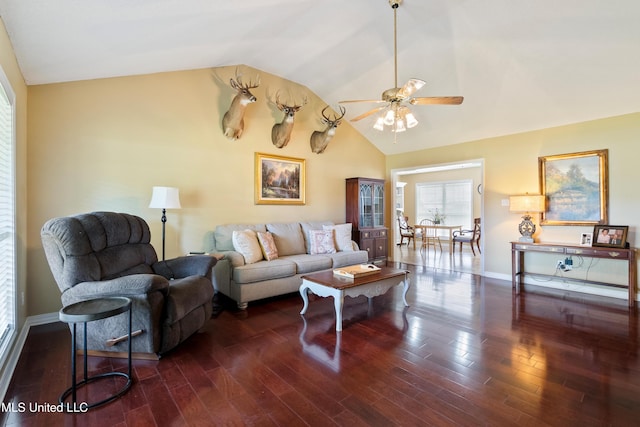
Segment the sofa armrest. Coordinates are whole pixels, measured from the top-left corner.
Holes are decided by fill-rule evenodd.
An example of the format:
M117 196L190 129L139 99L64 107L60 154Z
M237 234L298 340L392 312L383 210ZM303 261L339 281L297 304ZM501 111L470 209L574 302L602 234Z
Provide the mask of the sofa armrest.
M228 260L232 268L239 267L245 265L245 261L243 255L240 253L236 251L224 251L219 254L224 255L224 259Z
M217 258L206 255L193 255L189 256L184 256L171 259L164 261L158 261L151 266L154 272L163 276L169 279L178 278L183 278L196 275L206 277L211 279L211 270L217 262Z
M143 295L151 292L158 291L166 292L169 287L169 282L165 277L155 274L136 274L103 281L95 281L81 282L65 291L62 296L66 304L72 302L108 296L130 296Z

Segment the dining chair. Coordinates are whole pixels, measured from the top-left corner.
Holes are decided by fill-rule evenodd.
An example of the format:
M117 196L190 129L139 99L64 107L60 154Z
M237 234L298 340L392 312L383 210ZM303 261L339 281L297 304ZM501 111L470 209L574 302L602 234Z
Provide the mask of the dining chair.
M469 243L474 256L476 255L474 247L474 243L477 248L479 253L481 253L480 245L481 231L481 218L474 218L474 227L470 230L466 230L454 231L453 236L453 250L455 253L455 244L460 242L460 250L462 253L462 243Z
M429 246L433 246L435 251L436 243L442 252L441 240L437 233L437 229L433 228L422 228L422 248L427 248L427 251ZM420 221L420 225L434 225L432 220L428 219L424 219Z

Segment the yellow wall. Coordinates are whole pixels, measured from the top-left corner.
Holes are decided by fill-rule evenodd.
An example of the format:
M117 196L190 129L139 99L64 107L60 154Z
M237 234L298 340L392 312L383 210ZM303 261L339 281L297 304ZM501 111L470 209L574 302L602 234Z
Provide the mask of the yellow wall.
M502 206L501 201L514 194L534 193L539 191L538 157L601 149L609 149L609 224L630 225L628 240L632 246L640 246L639 226L640 199L637 188L636 170L640 153L640 113L626 115L542 130L397 155L387 156L387 178L392 170L425 165L431 165L463 161L471 159L484 159L484 203L483 224L485 271L487 275L507 278L511 273L510 241L515 240L519 237L517 226L521 220L519 216L509 212L508 207ZM540 241L578 243L581 232L593 232L593 227L571 226L541 226L536 236Z
M27 269L26 255L27 241L27 109L27 89L3 23L0 19L0 65L10 84L15 95L16 103L16 116L15 120L16 128L16 199L17 261L18 307L17 306L18 325L21 329L27 315L26 308L22 301L22 295L26 293L27 285L26 273ZM0 375L3 369L0 365Z
M223 223L330 219L337 222L344 220L344 178L358 176L389 179L392 170L476 159L484 159L483 217L485 270L488 275L507 278L510 274L510 241L516 239L519 217L500 204L509 195L538 191L538 156L609 148L609 223L630 226L629 242L639 246L637 213L640 208L633 177L639 151L640 113L386 157L345 122L325 153L317 156L310 151L308 139L312 131L322 127L318 114L325 104L305 88L265 72L242 66L245 78L260 74L262 86L254 91L259 101L248 108L245 133L238 142L223 138L220 121L234 94L227 84L236 67L229 67L26 87L4 28L0 28L0 64L8 75L18 99L18 188L19 292L26 290L28 307L19 311L21 325L25 317L59 310L59 292L51 276L41 247L39 232L43 223L51 217L95 210L116 210L140 215L150 223L154 247L161 248L160 211L147 208L153 185L180 187L183 210L168 212L167 235L167 257L171 257L202 248L204 233ZM303 206L255 205L253 201L255 151L307 159L307 204ZM310 100L298 116L291 143L283 149L276 149L270 142L270 128L283 115L265 100L267 92L274 94L279 88L283 93L306 94ZM581 232L592 231L589 227L544 227L537 237L543 241L576 242ZM389 227L395 226L389 199L386 222Z
M204 235L218 224L320 220L345 221L345 178L356 176L384 178L384 156L345 121L323 154L312 154L309 144L310 133L323 128L320 113L325 104L306 88L261 71L241 66L245 81L260 75L261 85L252 92L259 100L247 108L244 133L238 141L226 140L221 131L221 119L235 93L228 85L229 78L234 76L235 67L226 67L29 87L28 127L29 131L29 274L28 313L32 315L57 311L60 307L59 291L49 271L40 242L39 229L48 218L96 210L108 210L138 214L150 223L153 245L161 252L161 211L148 208L152 186L174 186L180 189L182 209L168 211L166 253L169 258L202 248ZM255 151L306 159L306 206L254 205L254 155ZM291 142L279 150L271 142L271 126L284 115L266 101L266 93L275 94L279 88L282 101L289 92L301 101L304 93L309 101L297 115Z

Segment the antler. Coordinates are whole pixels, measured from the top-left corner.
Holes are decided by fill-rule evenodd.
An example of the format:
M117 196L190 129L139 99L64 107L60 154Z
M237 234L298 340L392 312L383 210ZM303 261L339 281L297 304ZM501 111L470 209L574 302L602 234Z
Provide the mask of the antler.
M329 109L329 105L327 105L322 111L321 113L323 117L323 118L326 123L337 122L343 118L346 112L346 108L339 106L339 109L341 114L338 118L336 113L333 119L331 119L326 115L325 114L325 110Z
M236 69L235 76L235 80L238 86L247 90L249 89L253 89L259 87L260 81L260 77L258 74L257 83L256 81L255 85L251 79L248 84L244 84L242 81L242 75L239 71L237 67ZM232 81L233 83L233 79L231 79Z
M280 91L277 91L276 96L275 103L282 112L285 108L293 111L297 111L305 105L307 104L308 100L307 96L305 95L304 97L301 105L294 104L292 105L284 104L279 101L279 97Z

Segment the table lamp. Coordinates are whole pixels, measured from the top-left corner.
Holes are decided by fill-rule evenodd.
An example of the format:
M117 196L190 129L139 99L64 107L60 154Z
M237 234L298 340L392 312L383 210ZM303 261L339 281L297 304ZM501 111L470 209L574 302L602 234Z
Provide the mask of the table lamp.
M165 261L165 227L167 219L166 214L166 209L180 209L181 207L179 196L179 189L172 187L164 187L154 186L151 200L148 208L162 208L162 215L161 219L162 223L162 260Z
M533 243L534 241L532 236L536 230L536 226L531 220L531 213L539 213L545 211L545 196L541 195L520 195L510 196L509 200L510 206L510 212L525 213L522 217L523 221L519 225L518 229L521 235L518 241L522 242Z

